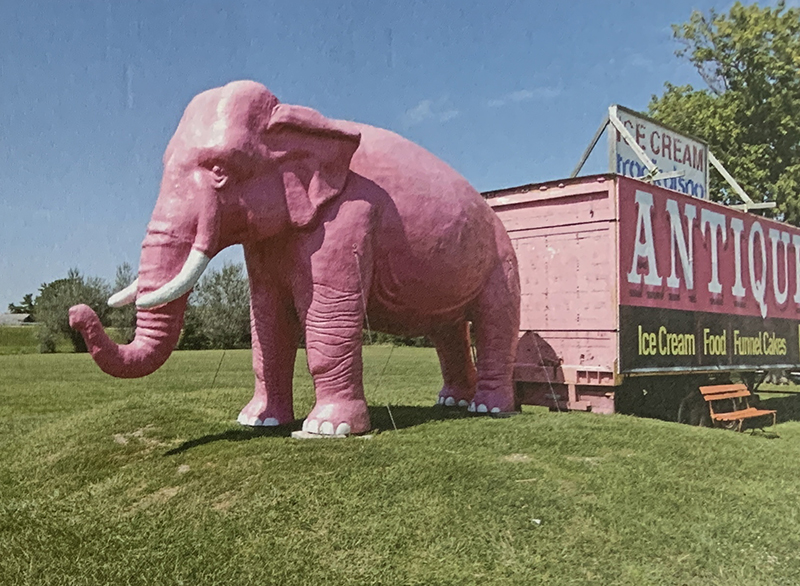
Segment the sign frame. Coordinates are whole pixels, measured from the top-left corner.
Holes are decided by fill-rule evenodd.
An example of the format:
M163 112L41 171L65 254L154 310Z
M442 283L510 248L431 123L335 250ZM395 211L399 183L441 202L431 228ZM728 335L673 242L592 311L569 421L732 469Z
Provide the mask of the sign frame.
M639 144L618 114L622 113L629 119L633 119L638 136L639 121L644 125L649 125L656 128L650 132L655 134L660 130L664 140L672 135L670 142L676 138L681 139L695 151L695 157L699 156L703 168L701 176L702 196L694 195L702 199L710 199L708 190L709 176L710 151L706 142L696 137L676 130L649 117L619 105L614 104L609 107L608 119L611 127L608 133L609 159L609 168L610 172L646 181L650 183L663 180L684 178L686 172L680 169L671 171L665 171L659 167L658 162L654 162ZM618 160L621 144L626 145L633 153L643 167L647 168L648 172L638 176L618 172ZM694 194L679 190L675 190L690 195Z
M773 202L755 202L736 181L713 154L706 142L692 135L675 130L645 115L612 103L590 142L569 177L576 178L599 141L603 133L608 129L609 172L617 174L616 132L620 134L621 139L632 149L641 164L649 170L644 176L634 178L650 183L655 181L681 177L684 173L680 171L671 171L663 172L650 160L624 125L617 114L620 111L666 130L674 134L705 146L705 197L700 199L710 200L708 188L709 165L713 166L731 187L734 192L742 199L744 203L728 206L745 212L754 209L772 209L777 205Z

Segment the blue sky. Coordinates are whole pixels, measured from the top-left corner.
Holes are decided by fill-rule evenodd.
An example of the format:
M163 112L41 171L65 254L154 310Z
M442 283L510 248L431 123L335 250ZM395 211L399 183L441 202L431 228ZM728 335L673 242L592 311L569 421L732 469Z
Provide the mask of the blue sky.
M162 153L188 101L198 92L237 79L253 79L265 84L281 101L311 106L329 117L356 120L394 130L438 154L482 191L568 176L611 102L645 110L651 95L661 93L664 82L703 84L690 66L676 57L669 24L687 21L693 9L726 11L731 3L700 0L643 1L458 1L332 2L295 0L210 2L206 1L107 2L3 2L0 28L0 312L45 282L64 277L70 267L113 281L116 266L125 261L137 266L141 240L158 192ZM602 154L586 170L604 172ZM241 259L240 251L224 252L223 259Z

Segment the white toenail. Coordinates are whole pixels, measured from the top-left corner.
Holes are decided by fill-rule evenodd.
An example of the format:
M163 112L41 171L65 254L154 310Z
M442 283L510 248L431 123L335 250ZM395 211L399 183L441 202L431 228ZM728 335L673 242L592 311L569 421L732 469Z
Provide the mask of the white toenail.
M455 399L452 397L447 397L445 400L445 406L454 406L455 404Z
M336 435L346 435L350 434L351 429L348 423L341 423L336 429Z
M488 410L485 404L481 404L477 406L477 412L482 413L486 413Z
M309 433L319 433L319 422L315 419L311 420L306 420L303 425L303 430Z
M324 421L319 427L319 433L325 435L333 435L334 432L334 428L332 423L328 421Z

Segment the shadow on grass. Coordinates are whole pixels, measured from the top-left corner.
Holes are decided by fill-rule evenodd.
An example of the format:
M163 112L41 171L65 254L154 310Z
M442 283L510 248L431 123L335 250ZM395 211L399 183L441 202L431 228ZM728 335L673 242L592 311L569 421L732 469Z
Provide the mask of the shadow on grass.
M374 432L387 431L412 427L433 421L439 421L472 417L465 409L451 409L435 405L430 407L410 406L369 406L369 412ZM245 426L216 434L210 434L188 441L164 453L165 457L179 454L200 446L221 441L239 442L264 437L290 437L292 432L301 429L302 420L296 420L290 424L274 427L249 427Z
M758 407L764 409L777 410L777 422L782 423L792 421L800 421L800 394L786 396L774 397L763 399L758 403ZM764 391L765 394L770 391Z

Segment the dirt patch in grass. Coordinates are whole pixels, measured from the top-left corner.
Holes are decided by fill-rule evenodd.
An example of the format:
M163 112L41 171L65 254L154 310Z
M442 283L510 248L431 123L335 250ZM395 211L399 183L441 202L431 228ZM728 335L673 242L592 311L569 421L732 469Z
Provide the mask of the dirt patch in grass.
M235 499L235 493L232 491L228 491L219 495L215 500L211 506L215 510L221 512L226 512L232 505Z
M181 443L183 440L173 440L169 442L165 442L151 436L157 429L154 425L150 424L131 432L123 433L116 433L111 436L115 443L121 445L127 445L133 443L137 444L145 449L148 453L159 448L168 448Z
M132 515L138 512L160 504L164 504L182 491L181 487L173 486L169 486L167 487L163 487L155 492L144 497L132 506L128 513Z
M502 457L501 459L504 461L514 463L523 463L531 461L531 457L525 454L517 453L513 453L515 454L510 454Z
M603 461L604 457L585 457L567 456L566 459L572 462L579 462L587 464L591 466L599 466L602 461Z

